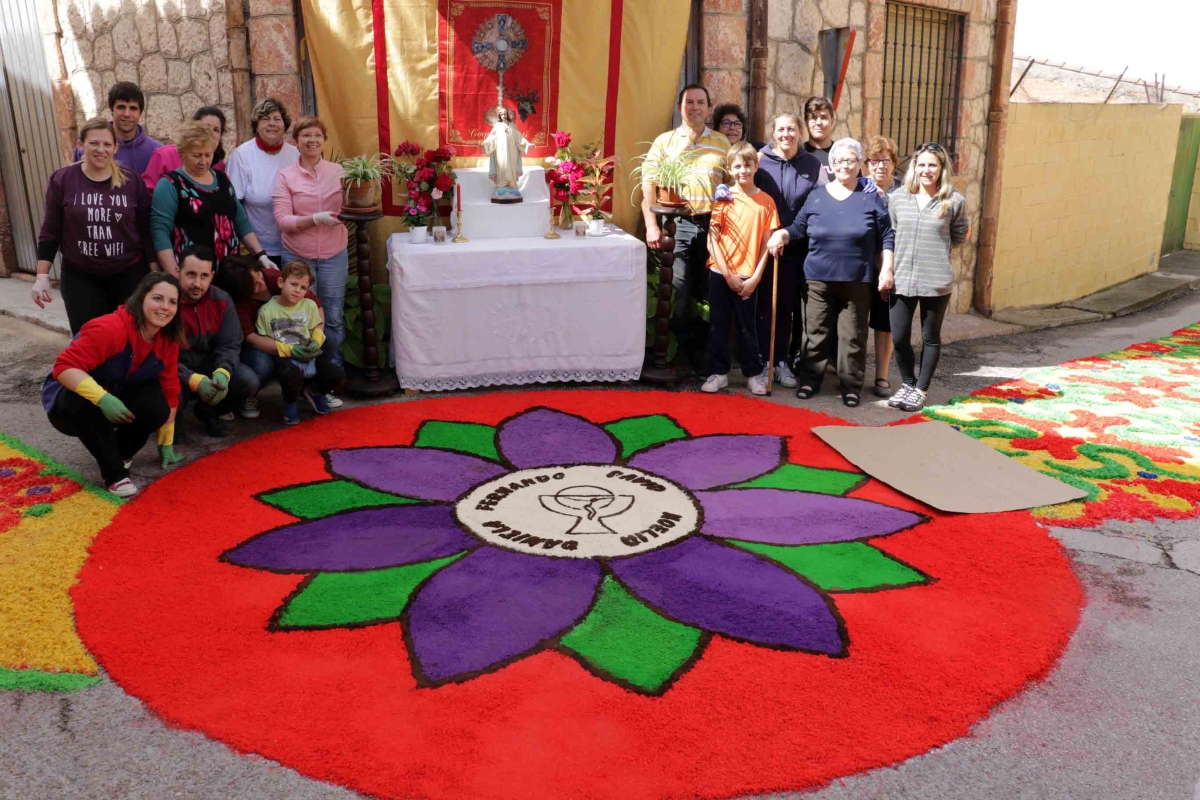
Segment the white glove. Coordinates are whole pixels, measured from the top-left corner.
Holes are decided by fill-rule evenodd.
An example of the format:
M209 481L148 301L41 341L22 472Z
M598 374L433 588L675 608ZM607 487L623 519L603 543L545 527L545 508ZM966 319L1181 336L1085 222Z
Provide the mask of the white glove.
M265 252L259 256L258 260L261 266L265 269L273 269L277 267Z
M34 303L40 308L44 308L46 304L52 302L50 279L48 274L38 274L35 279L31 292L31 297Z
M340 222L333 212L325 211L321 211L313 214L312 217L315 224L326 226L335 226Z

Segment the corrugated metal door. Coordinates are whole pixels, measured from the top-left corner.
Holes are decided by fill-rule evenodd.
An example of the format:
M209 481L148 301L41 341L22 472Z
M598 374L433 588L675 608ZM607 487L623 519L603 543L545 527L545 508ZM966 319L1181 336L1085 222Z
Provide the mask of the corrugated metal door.
M1174 167L1161 253L1165 255L1183 248L1186 232L1186 227L1200 145L1200 115L1185 115L1182 119Z
M18 269L32 273L36 267L36 236L41 224L44 191L50 174L61 166L51 88L38 21L37 0L2 0L0 19L0 159L17 253Z

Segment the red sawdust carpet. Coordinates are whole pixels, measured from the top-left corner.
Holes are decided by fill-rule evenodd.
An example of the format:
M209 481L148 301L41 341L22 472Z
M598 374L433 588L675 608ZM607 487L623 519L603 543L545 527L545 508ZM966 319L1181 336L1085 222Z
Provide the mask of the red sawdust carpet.
M1051 669L1076 626L1083 595L1059 546L1024 513L975 516L940 515L863 476L809 431L837 419L744 398L667 393L572 390L409 401L344 412L233 446L156 481L98 537L73 592L81 637L112 679L167 720L324 780L384 798L603 798L718 797L810 787L919 754L965 734L984 714Z

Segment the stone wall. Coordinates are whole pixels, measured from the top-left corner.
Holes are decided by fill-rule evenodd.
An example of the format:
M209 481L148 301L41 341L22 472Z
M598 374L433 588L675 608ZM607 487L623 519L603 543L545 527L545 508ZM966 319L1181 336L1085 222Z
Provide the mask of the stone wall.
M996 254L993 266L993 308L1049 305L1077 298L1156 270L1161 247L1181 116L1180 105L1022 104L1010 105ZM1102 184L1104 191L1078 192L1074 187Z
M768 118L783 111L800 111L805 98L824 93L824 75L818 45L818 33L827 28L854 27L856 34L839 109L835 137L849 136L861 140L880 133L883 85L883 53L886 31L886 0L770 0L768 21L769 53L767 104ZM981 214L980 203L987 139L988 95L995 56L993 46L996 0L916 0L913 5L923 5L966 15L958 129L956 174L958 186L968 201L972 225L971 241L954 252L955 278L952 309L960 313L970 309Z
M138 83L148 99L142 122L152 137L171 142L178 129L200 105L218 105L226 115L229 123L224 143L227 151L236 145L237 114L227 26L226 0L130 0L103 2L99 0L42 0L53 13L43 30L60 125L60 141L65 158L70 156L76 127L91 116L107 116L107 91L118 80Z
M749 81L748 46L748 31L749 17L748 0L703 0L703 10L701 22L701 82L709 91L714 105L732 101L746 110Z

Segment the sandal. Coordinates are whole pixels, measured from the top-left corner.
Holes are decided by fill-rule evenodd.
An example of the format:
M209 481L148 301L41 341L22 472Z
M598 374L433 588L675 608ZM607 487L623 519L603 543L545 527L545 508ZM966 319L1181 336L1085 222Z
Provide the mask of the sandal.
M893 393L890 383L886 378L876 378L874 382L874 386L873 390L875 395L882 398L890 397Z
M813 387L806 385L802 385L796 391L796 396L798 399L805 400L809 399L817 393Z
M861 399L859 394L854 392L846 392L842 394L842 401L844 406L852 408L859 406Z

